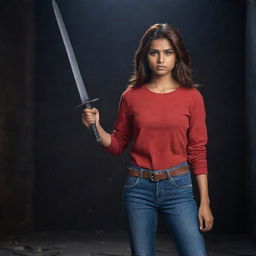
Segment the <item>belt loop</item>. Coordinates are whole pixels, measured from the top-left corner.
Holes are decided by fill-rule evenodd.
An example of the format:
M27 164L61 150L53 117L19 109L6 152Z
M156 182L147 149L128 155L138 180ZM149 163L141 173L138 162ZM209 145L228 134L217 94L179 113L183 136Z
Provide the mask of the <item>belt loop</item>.
M140 178L144 177L143 176L143 169L140 169Z
M170 170L171 169L167 170L166 169L166 173L168 177L168 179L171 179Z

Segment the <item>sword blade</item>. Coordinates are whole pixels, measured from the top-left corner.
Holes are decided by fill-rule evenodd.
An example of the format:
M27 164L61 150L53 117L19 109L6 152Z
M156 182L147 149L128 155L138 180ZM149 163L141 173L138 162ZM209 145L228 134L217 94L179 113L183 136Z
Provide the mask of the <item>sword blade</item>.
M78 89L82 104L85 104L89 99L89 97L84 84L79 68L77 62L70 39L65 26L63 19L58 6L55 0L52 0L53 9L55 14L56 19L60 30L61 34L65 47L68 57L70 64L76 83Z
M90 101L86 90L84 84L78 65L76 59L70 40L61 14L58 6L55 0L52 0L53 9L55 14L56 19L60 30L61 34L66 50L71 67L76 83L79 93L81 99L82 105L84 105L88 108L92 108L90 103L98 99L92 100ZM101 138L98 133L96 126L96 124L95 123L90 126L93 133L96 138L97 142L101 142Z

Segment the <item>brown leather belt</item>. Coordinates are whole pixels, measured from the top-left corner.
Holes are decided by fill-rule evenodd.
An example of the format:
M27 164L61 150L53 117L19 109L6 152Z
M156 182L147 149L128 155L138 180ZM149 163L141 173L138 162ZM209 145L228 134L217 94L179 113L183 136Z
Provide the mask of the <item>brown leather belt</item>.
M148 178L152 180L150 181L158 181L162 180L167 179L170 177L176 176L189 173L189 166L187 165L188 166L179 167L170 171L161 172L149 171L138 170L130 168L128 168L128 176L133 176L137 177Z

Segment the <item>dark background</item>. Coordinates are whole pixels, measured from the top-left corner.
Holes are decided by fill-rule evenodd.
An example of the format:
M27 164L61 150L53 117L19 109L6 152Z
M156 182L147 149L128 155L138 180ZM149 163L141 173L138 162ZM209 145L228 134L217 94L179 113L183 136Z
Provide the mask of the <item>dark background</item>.
M12 1L7 2L1 1L1 24L0 28L1 48L1 99L0 140L1 144L0 179L1 224L2 230L22 230L26 229L43 230L116 230L124 227L121 208L122 181L125 174L125 165L129 158L128 152L120 156L110 156L101 148L81 122L81 109L74 108L80 101L61 37L49 0L33 1ZM223 1L217 0L193 1L185 0L175 1L159 0L123 1L107 0L89 1L74 0L70 1L59 0L58 3L68 30L86 86L91 98L99 97L100 101L94 105L100 110L102 126L108 131L112 130L117 110L120 95L123 91L132 72L132 60L140 38L146 29L152 24L166 22L174 25L181 32L191 58L195 81L202 85L200 90L204 97L207 115L208 136L209 188L212 208L215 218L215 225L212 232L221 233L225 232L236 233L255 232L251 221L255 207L255 199L252 181L255 171L253 159L255 150L255 135L252 128L254 124L250 121L255 113L254 99L252 95L255 73L253 44L245 36L255 38L253 26L255 17L255 1Z
M209 152L210 192L213 210L216 216L216 229L228 231L243 231L245 216L245 182L243 170L245 162L244 152L240 150L244 145L243 127L244 119L244 49L245 7L242 3L230 1L204 1L204 3L194 3L187 1L98 1L58 1L88 90L92 98L97 97L101 99L96 105L101 111L102 126L111 132L121 92L125 89L128 79L132 71L132 60L140 38L147 27L157 22L171 23L180 30L192 59L195 79L203 85L201 91L205 97L209 138ZM81 110L73 108L80 101L57 24L51 8L51 1L41 1L37 3L36 72L36 93L35 110L36 114L35 153L36 182L35 197L35 220L38 228L83 228L87 229L120 228L121 222L121 202L122 178L126 172L124 167L127 157L108 156L96 143L81 123Z

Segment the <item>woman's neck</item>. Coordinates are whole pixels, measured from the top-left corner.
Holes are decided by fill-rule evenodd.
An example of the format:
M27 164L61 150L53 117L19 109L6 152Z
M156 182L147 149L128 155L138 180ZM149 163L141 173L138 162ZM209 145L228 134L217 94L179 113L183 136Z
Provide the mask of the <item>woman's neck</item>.
M170 75L166 76L153 76L149 83L148 84L149 88L156 90L160 90L160 91L176 89L180 86L179 85Z

